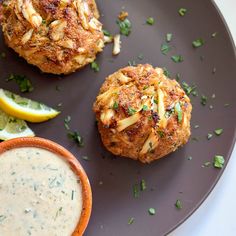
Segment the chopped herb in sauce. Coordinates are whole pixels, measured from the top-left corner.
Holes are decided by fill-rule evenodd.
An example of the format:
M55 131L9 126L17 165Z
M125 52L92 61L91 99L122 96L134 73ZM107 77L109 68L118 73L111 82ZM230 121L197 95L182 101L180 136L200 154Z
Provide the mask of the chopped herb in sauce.
M207 99L209 99L204 95L202 95L201 98L201 103L204 107L207 103Z
M0 215L0 223L4 221L7 217L4 215Z
M182 115L183 115L182 109L179 102L177 104L176 102L175 109L175 110L177 114L178 118L178 122L181 123L182 119Z
M156 22L155 21L153 17L148 17L146 21L147 24L152 25Z
M80 132L74 131L73 132L69 132L68 134L68 138L69 138L73 140L77 143L79 147L83 147L84 145L83 139L79 133Z
M221 128L219 129L214 130L214 133L218 136L219 136L223 133L223 129Z
M187 12L187 9L185 8L180 8L178 11L178 12L180 16L184 16Z
M113 109L116 110L118 109L119 105L117 101L115 101L113 105Z
M167 33L166 36L166 41L167 43L171 42L173 34L172 36L172 33Z
M156 213L156 212L155 208L149 208L148 211L149 215L155 215Z
M192 42L192 46L195 48L197 48L203 46L204 42L204 40L200 38L198 39L197 39Z
M132 216L130 219L129 217L128 224L129 225L130 225L134 223L134 218Z
M131 33L132 25L130 21L128 20L130 19L125 18L127 19L122 20L124 21L118 20L117 21L118 26L119 24L120 32L121 34L127 36Z
M182 202L178 199L177 198L175 205L176 208L178 209L182 209Z
M167 55L167 54L171 49L172 48L168 45L164 43L161 45L161 51L163 55Z
M136 112L136 110L131 107L128 107L128 114L131 116L135 114Z
M99 72L100 71L99 64L98 66L97 62L93 61L91 64L91 70L92 68L94 72Z
M146 190L147 186L146 188L146 182L143 178L140 183L140 187L141 191L142 191Z
M223 168L225 161L223 156L219 155L215 155L214 160L214 167L219 168Z
M171 57L172 61L174 61L175 63L179 63L184 61L183 57L180 55L174 55Z
M23 92L29 92L33 91L34 88L33 87L31 82L27 77L23 75L19 75L11 74L7 80L5 81L15 81L19 87L20 91Z

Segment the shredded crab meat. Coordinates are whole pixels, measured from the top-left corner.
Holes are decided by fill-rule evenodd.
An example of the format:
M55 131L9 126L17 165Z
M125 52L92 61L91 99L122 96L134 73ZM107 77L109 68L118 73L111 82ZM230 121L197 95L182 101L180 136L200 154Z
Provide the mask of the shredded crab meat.
M84 29L88 29L89 27L88 17L90 14L90 10L88 5L86 1L80 0L74 0L74 2L73 3L76 9L81 21L81 23Z
M155 134L155 130L152 128L151 132L148 137L143 146L141 152L140 150L140 155L143 155L147 153L147 152L151 152L152 151L158 146L159 140L158 136Z
M113 118L115 114L114 110L110 109L109 109L107 110L102 113L101 112L100 119L101 121L104 125L109 126L111 123L112 116Z
M121 72L120 71L117 75L118 80L123 84L125 84L129 83L132 79L129 77L125 75Z
M91 28L95 30L101 31L102 29L102 25L94 16L89 22L90 29Z
M118 55L120 53L121 49L121 45L120 34L118 34L114 36L114 42L113 51L113 55Z
M113 41L113 37L112 36L108 36L104 35L104 42L107 43L111 43Z
M98 96L97 99L98 102L105 102L112 96L118 92L118 88L112 88L103 93Z
M137 113L129 117L118 121L117 124L117 131L120 132L132 125L139 121L141 117L140 113Z
M159 123L159 127L164 128L166 127L167 123L167 121L165 117L165 109L164 98L164 94L160 88L158 90L158 114L160 119Z
M57 20L53 21L50 25L50 31L51 29L50 35L53 40L56 41L60 40L64 38L65 33L64 31L67 25L67 22L63 20Z
M57 43L60 47L61 46L65 48L71 49L75 48L75 45L73 41L74 40L68 39L64 41L60 41Z
M18 5L19 11L21 11L24 17L34 28L38 28L42 23L42 18L39 13L37 13L32 4L31 0L18 0Z
M22 44L25 44L31 39L34 29L30 29L29 31L24 34L21 40Z

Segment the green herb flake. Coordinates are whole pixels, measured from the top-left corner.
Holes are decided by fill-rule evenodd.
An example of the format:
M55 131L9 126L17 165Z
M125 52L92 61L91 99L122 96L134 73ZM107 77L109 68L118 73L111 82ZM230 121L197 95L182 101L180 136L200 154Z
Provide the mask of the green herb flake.
M196 90L196 86L195 85L189 86L186 82L182 82L182 86L187 95L188 95L192 94L193 96L193 94Z
M142 191L146 190L147 186L146 188L146 182L143 178L140 183L140 187L141 191Z
M131 33L132 25L128 18L124 19L123 21L119 20L117 20L117 24L119 25L120 31L121 34L127 36Z
M143 106L142 110L145 111L149 110L148 109L148 106L147 105L143 105Z
M180 63L184 61L183 57L180 55L174 55L171 57L172 61L174 61L176 63Z
M134 223L134 218L132 217L128 219L128 225L130 225Z
M177 73L175 77L176 81L179 82L180 81L180 77L181 77L179 73Z
M71 200L74 200L74 192L76 191L72 190L71 196Z
M214 38L218 35L218 32L213 32L215 33L212 33L211 37Z
M175 107L175 111L177 114L178 118L178 122L181 123L182 119L182 115L183 115L182 109L179 102L177 103L176 103Z
M139 192L140 194L139 189L139 188L138 184L134 184L136 185L133 185L133 194L134 198L138 198L139 196Z
M111 35L109 31L105 29L102 30L104 35L110 37L111 37Z
M219 136L223 133L223 129L221 128L214 130L214 133L218 136Z
M155 21L153 17L148 17L146 21L146 23L150 25L154 25Z
M84 145L83 139L79 133L80 132L75 131L73 132L69 132L68 134L68 138L72 139L73 140L77 143L79 147L83 147Z
M156 213L156 212L155 208L149 208L148 211L149 215L155 215Z
M171 77L169 70L168 72L167 68L163 67L162 70L163 68L163 72L166 77L170 78L170 75Z
M118 109L119 105L117 101L115 101L113 105L113 109L116 110Z
M192 46L195 48L198 48L204 45L204 40L200 38L198 39L197 39L192 42Z
M223 168L225 161L223 156L219 155L215 155L214 160L214 167L219 168Z
M167 43L171 42L173 34L172 36L172 33L167 33L166 36L166 41Z
M210 133L207 134L207 139L209 140L214 136Z
M70 129L69 124L70 120L71 122L71 118L72 117L68 116L64 119L64 125L67 130L69 130Z
M91 70L92 68L94 72L99 72L100 71L99 64L98 66L97 62L93 61L91 64Z
M140 60L143 60L144 56L141 52L138 56L139 61Z
M182 209L183 205L182 207L182 202L178 199L177 198L175 205L176 208L178 209Z
M5 81L15 81L19 87L20 91L24 93L25 92L30 92L34 90L34 89L31 82L27 77L23 75L19 75L11 74L7 80Z
M136 112L136 110L131 107L128 107L128 114L131 116L135 114Z
M180 16L184 16L187 12L187 9L185 8L180 8L178 11L178 12Z
M136 64L135 60L131 61L128 61L128 65L131 66L136 66Z
M161 51L163 55L167 55L167 54L171 49L171 47L170 46L166 44L162 44L161 47Z
M207 99L209 99L204 95L202 95L201 98L201 103L204 107L207 103Z

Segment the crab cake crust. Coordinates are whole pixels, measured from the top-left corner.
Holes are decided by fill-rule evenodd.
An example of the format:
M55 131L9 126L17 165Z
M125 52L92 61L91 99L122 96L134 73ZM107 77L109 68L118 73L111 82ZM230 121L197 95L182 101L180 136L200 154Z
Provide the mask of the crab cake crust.
M102 86L93 107L98 123L98 127L104 146L113 154L138 160L144 163L149 163L166 155L174 151L188 141L190 134L190 123L192 107L190 100L178 83L174 80L168 79L164 74L162 68L154 68L148 64L133 67L131 66L121 69L108 77Z
M39 67L43 72L57 74L67 74L73 72L91 62L95 60L96 54L102 50L104 46L104 36L102 30L102 24L98 21L99 13L96 4L94 0L3 0L1 10L2 17L1 22L3 32L7 45L13 49L29 63Z

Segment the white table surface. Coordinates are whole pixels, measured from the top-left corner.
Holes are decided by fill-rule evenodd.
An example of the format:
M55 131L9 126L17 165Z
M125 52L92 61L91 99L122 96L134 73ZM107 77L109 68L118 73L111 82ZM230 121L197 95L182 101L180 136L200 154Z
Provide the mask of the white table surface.
M179 227L172 233L168 236L236 236L236 186L235 182L236 178L236 145L235 145L231 158L222 176L214 189L205 201L195 213ZM235 43L236 45L236 0L214 0L220 9L229 27Z

